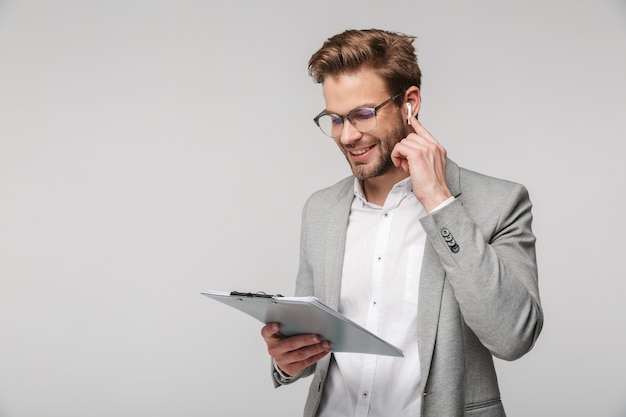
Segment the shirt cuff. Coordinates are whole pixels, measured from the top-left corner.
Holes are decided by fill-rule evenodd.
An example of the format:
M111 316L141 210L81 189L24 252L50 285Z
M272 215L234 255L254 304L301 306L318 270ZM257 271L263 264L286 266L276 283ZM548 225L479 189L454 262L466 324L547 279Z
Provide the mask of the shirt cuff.
M292 376L288 375L281 370L273 359L272 360L273 366L275 371L278 375L280 377L281 381L287 383L299 378L300 375Z
M435 213L437 211L447 206L456 200L457 199L453 196L451 196L428 213L429 214Z

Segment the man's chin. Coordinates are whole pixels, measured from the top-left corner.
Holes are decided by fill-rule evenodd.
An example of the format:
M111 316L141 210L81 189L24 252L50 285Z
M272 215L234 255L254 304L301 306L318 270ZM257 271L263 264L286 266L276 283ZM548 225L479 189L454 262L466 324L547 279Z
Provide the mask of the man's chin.
M353 175L359 180L362 181L380 176L384 174L389 171L390 166L374 167L368 166L364 164L360 165L351 165Z
M355 164L351 163L351 168L353 175L354 176L361 181L367 179L371 176L370 173L365 164Z

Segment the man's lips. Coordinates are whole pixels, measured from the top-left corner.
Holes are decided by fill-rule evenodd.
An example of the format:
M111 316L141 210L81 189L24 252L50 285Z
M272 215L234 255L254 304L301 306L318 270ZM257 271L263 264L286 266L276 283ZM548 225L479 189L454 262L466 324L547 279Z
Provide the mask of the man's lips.
M347 149L348 153L350 154L351 158L356 160L363 159L375 145L370 145L372 146L364 147L360 147L357 149Z

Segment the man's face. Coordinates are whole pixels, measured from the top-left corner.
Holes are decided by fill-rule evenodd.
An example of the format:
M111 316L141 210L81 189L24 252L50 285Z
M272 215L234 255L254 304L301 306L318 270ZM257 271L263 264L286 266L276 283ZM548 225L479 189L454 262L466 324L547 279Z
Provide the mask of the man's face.
M359 132L346 118L341 136L335 139L350 165L353 173L359 180L365 180L383 175L394 167L390 155L396 143L405 137L407 133L401 113L395 103L390 103L379 109L376 117L377 125L375 129L366 133ZM343 74L325 79L323 89L327 112L343 115L358 107L375 107L391 97L382 79L370 69L363 69L353 73Z

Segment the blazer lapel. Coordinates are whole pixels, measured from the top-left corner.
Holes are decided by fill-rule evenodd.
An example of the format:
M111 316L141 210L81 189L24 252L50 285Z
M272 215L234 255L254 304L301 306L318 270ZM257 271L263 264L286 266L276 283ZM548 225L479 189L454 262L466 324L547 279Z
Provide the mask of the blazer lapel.
M332 308L337 309L339 306L343 261L348 222L351 206L354 195L353 190L354 178L350 177L352 181L346 181L345 185L341 187L337 195L336 203L329 208L328 219L325 232L326 237L325 254L324 260L326 258L324 279L326 284L325 302Z
M431 243L427 240L425 248L419 285L418 306L418 350L420 359L421 375L421 380L420 387L423 393L430 370L434 349L437 332L441 302L445 277L445 272L442 267L438 256Z
M428 237L427 239L423 259L419 285L418 306L418 346L421 368L421 382L420 387L423 393L430 371L437 332L442 297L445 280L445 272L438 256ZM446 164L446 182L453 196L457 197L461 195L459 166L448 158Z
M459 167L456 163L451 160L447 158L446 161L446 182L451 192L454 197L459 197L461 194L460 175L460 171Z

